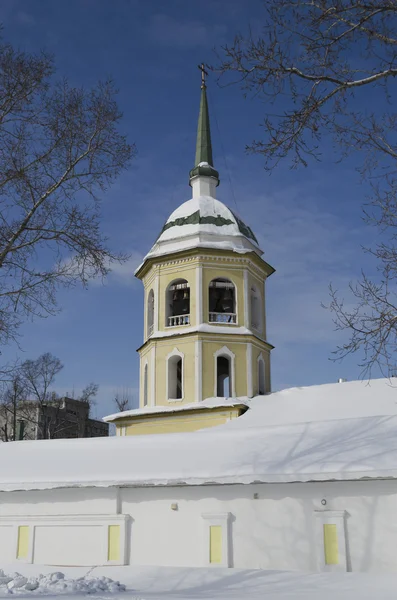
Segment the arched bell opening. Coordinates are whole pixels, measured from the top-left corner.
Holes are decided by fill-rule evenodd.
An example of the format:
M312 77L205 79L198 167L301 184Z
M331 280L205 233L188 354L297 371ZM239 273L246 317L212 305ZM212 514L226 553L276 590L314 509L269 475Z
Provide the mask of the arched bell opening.
M236 299L235 286L230 280L222 278L218 278L211 281L209 285L209 322L214 323L221 323L236 324Z
M165 326L170 327L190 324L190 290L189 283L183 279L178 279L169 285L166 294L166 321Z
M229 357L223 356L218 356L216 362L216 381L217 397L232 397L231 367L231 362Z

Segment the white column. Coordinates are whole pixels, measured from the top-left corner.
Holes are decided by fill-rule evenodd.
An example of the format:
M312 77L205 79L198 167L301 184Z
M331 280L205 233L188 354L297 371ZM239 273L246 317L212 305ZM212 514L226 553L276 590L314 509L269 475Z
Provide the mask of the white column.
M195 345L195 402L201 402L203 398L202 397L202 340L196 340Z
M196 326L200 325L203 321L203 297L202 274L202 265L198 265L196 269Z
M247 380L247 396L250 398L254 397L253 396L253 387L252 366L253 368L252 361L252 344L248 342L246 350L246 358Z
M144 292L144 308L143 313L144 319L143 338L143 342L147 341L148 336L147 317L147 303L148 293L145 287Z
M250 313L249 292L249 288L248 271L246 267L244 270L244 326L248 329L250 329Z
M154 281L154 316L153 331L154 335L158 332L159 328L159 302L160 304L159 291L160 288L159 283L159 277L157 274Z
M156 349L154 345L152 346L151 353L150 375L150 404L151 406L155 406L155 375L156 353Z

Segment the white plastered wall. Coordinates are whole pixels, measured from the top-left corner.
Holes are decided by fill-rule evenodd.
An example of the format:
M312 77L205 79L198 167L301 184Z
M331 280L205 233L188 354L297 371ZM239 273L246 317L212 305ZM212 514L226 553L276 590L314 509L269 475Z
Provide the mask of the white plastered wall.
M54 528L52 533L40 531L32 560L46 560L46 547L57 542L57 528L64 526L79 527L69 539L64 538L65 553L58 549L57 564L67 564L74 546L82 536L87 536L87 527L102 527L121 522L125 534L125 563L137 565L186 566L204 566L208 561L208 537L205 529L209 513L213 522L221 521L227 513L227 557L222 557L230 567L319 571L323 568L323 544L319 522L333 523L334 516L339 529L343 527L344 539L338 539L340 555L343 559L343 568L350 571L397 572L397 527L395 519L397 500L397 481L363 481L359 482L344 482L253 485L101 489L82 489L5 493L0 493L0 560L10 561L7 550L15 541L16 528L20 525L32 524ZM94 551L89 544L76 557L74 564L106 564L105 538L98 537ZM101 548L101 559L95 554Z
M119 565L126 564L127 549L126 545L129 534L129 516L119 514L120 498L118 489L86 488L88 489L64 489L41 491L23 491L0 494L0 560L11 563L16 560L23 563L52 564L62 566L75 565L88 566L112 564ZM19 527L27 528L28 549L24 556L18 556L18 535ZM116 558L109 557L109 526L117 526Z

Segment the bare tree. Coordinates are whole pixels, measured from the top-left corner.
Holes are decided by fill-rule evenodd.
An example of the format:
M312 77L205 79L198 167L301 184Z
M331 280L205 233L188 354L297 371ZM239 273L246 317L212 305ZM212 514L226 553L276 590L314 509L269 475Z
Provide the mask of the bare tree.
M99 387L96 383L89 383L74 400L87 406L83 407L72 403L68 397L59 396L53 389L56 377L64 367L60 359L48 352L35 359L17 363L4 372L0 387L0 439L4 441L12 441L16 439L48 439L56 437L67 437L72 432L74 436L85 437L91 409L94 404Z
M0 440L5 441L13 441L24 438L24 432L21 427L21 421L19 418L19 408L26 399L26 389L25 384L17 368L16 368L6 381L2 381L2 386L0 394Z
M119 412L124 412L122 411L130 410L132 406L133 397L128 388L124 388L117 390L114 394L113 402Z
M19 324L27 317L48 315L57 311L56 292L60 286L85 285L90 278L106 275L113 262L126 260L126 256L112 252L100 230L100 206L99 193L104 192L128 165L135 151L119 131L121 115L116 102L116 89L111 81L100 83L88 90L70 86L66 80L53 82L54 65L51 57L45 54L33 55L16 50L10 44L0 44L0 344L16 338Z
M43 404L52 400L57 396L49 390L53 384L58 373L63 369L63 365L59 359L50 353L46 353L33 360L27 360L22 363L19 370L19 375L24 381L28 398Z
M96 401L96 397L99 389L99 385L95 383L92 382L86 386L81 392L78 398L78 400L79 400L86 403L91 408L95 405Z
M23 419L33 424L37 429L37 437L44 438L53 438L65 425L62 410L62 399L51 389L59 372L63 369L63 365L59 359L50 353L46 353L33 360L27 360L22 363L17 371L24 388L25 394L24 402L19 405L19 413Z
M310 159L321 159L321 143L324 136L330 136L343 157L352 152L356 154L363 182L367 182L369 208L365 209L365 218L382 233L382 243L369 250L378 260L378 277L373 281L364 274L358 282L350 285L357 305L350 311L331 287L331 307L337 328L348 331L350 339L336 350L337 357L360 351L363 357L361 365L366 376L376 364L386 376L394 373L396 368L397 330L396 278L397 274L397 178L396 173L397 151L397 114L393 109L392 97L396 90L397 62L397 3L393 0L269 0L264 4L265 16L263 29L260 34L237 35L232 45L224 47L218 70L221 82L240 83L246 95L258 95L267 100L270 114L263 121L264 137L247 147L248 151L263 155L266 169L271 170L283 159L289 156L292 166L307 165Z

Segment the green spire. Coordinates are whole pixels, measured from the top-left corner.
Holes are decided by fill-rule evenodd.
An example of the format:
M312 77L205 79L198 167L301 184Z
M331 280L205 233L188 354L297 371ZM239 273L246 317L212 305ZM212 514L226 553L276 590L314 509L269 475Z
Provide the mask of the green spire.
M199 175L216 178L219 185L219 174L213 167L213 160L209 116L205 78L206 72L203 63L199 68L202 74L200 107L197 132L196 152L195 161L195 166L190 172L190 179ZM209 163L205 165L201 165L201 163Z
M210 126L206 88L205 83L201 87L201 96L199 118L198 122L197 137L195 162L195 166L197 166L202 162L206 162L213 167L213 161L211 139Z

